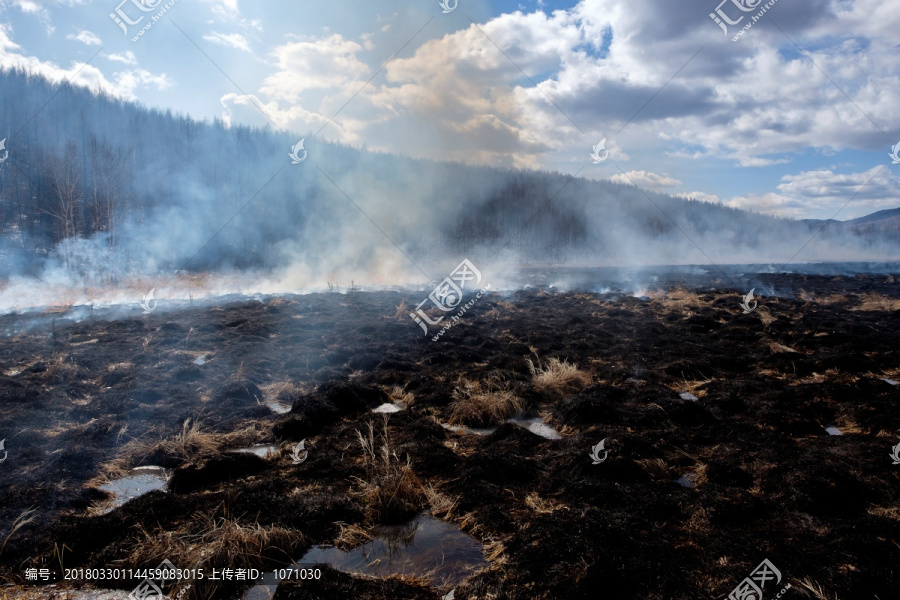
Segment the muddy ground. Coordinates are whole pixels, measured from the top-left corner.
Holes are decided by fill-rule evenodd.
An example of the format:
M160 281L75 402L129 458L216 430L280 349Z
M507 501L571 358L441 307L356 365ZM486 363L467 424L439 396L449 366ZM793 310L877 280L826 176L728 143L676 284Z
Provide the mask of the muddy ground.
M61 582L61 570L80 567L153 568L167 557L179 567L274 567L298 560L312 545L339 542L351 548L373 525L430 509L482 541L490 565L456 587L455 598L676 599L725 597L765 558L780 570L786 598L900 599L900 469L888 455L900 439L900 388L882 379L900 380L900 291L890 276L822 277L769 276L775 286L796 291L796 299L760 298L756 311L743 315L739 291L654 290L649 300L624 296L536 291L486 295L436 343L407 316L424 294L382 292L282 297L76 322L60 316L5 337L0 345L0 430L8 455L0 470L0 576L10 597L35 584L24 579L25 568L49 568L54 584L130 590L140 581ZM563 437L551 441L510 423L483 437L445 429L460 380L493 382L516 395L528 415L544 417ZM401 466L409 459L413 492L392 512L379 514L364 482L372 480L357 435L383 420L370 409L391 400L408 407L388 418L389 443ZM325 570L321 580L282 583L275 598L439 598L450 587L426 578L372 578ZM110 512L101 483L138 465L158 465L174 471L168 492L154 491ZM574 363L590 380L569 390L536 387L527 361L544 366L554 357ZM184 597L238 597L249 584L195 582ZM226 448L267 441L282 445L275 457L228 453ZM305 437L308 459L293 465L290 446ZM607 460L594 465L588 452L604 438ZM0 316L0 330L16 331L24 316ZM289 414L275 414L263 403L274 399L293 407ZM764 598L779 592L769 584Z

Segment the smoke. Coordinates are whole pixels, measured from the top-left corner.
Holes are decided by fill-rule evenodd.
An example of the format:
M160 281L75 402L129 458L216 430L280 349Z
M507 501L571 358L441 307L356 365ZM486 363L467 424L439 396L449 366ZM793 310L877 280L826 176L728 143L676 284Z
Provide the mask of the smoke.
M776 266L807 262L890 260L899 250L894 231L872 228L860 234L848 226L790 221L672 197L617 183L576 179L557 173L506 170L420 160L359 150L304 135L194 121L62 85L61 97L7 141L11 156L0 172L3 221L0 242L0 311L51 305L137 303L152 288L159 299L199 298L228 293L295 293L354 286L369 289L428 285L447 276L465 257L475 263L495 289L524 286L522 267L579 266L717 265L762 263ZM3 73L0 100L21 115L36 113L59 88L17 72ZM303 136L308 156L301 164L292 164L287 152Z

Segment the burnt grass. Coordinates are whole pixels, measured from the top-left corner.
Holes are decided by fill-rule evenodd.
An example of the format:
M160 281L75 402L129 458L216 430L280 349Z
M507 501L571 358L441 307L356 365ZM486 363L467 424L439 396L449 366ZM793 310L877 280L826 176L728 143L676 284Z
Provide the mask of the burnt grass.
M793 598L815 598L802 581L820 586L828 599L900 599L900 470L887 455L900 440L900 390L881 378L900 379L900 313L897 302L873 305L862 292L897 298L894 280L877 276L827 277L775 276L780 287L798 290L798 298L760 298L757 311L743 315L738 291L658 291L651 300L589 293L519 292L484 296L439 342L431 342L407 315L424 294L384 292L290 296L76 322L64 318L6 337L0 349L0 424L10 458L0 465L0 544L23 509L36 508L36 518L10 536L0 555L0 577L20 587L26 567L50 568L59 584L61 566L152 568L165 557L165 547L150 565L131 560L151 536L196 530L201 516L302 533L292 548L264 551L254 559L267 570L300 558L310 546L334 541L341 523L371 526L356 477L366 477L356 432L383 418L370 412L398 385L415 398L409 408L388 418L394 452L409 459L417 479L458 502L449 517L486 544L492 563L457 588L455 598L723 598L766 557L780 570ZM175 470L168 493L152 492L104 515L89 509L108 495L89 483L130 443L174 438L189 417L212 437L256 423L260 440L283 443L280 457L266 458L222 452L191 459L158 451L134 458L129 466L156 464ZM487 436L461 435L445 429L453 391L461 379L506 381L533 415L542 414L563 438L550 441L509 423ZM321 581L282 583L275 598L430 598L447 592L410 579L376 579L326 570ZM591 375L590 386L571 394L537 393L526 360L565 359ZM294 466L289 444L307 438L308 460ZM276 415L258 401L276 397L293 407L289 414ZM604 438L609 459L595 466L587 453ZM233 598L246 584L194 589ZM131 589L138 581L106 581L89 585ZM21 316L0 317L0 329L14 329ZM690 489L675 481L689 473L697 485ZM843 436L827 435L830 424L842 429ZM691 391L699 400L682 400L680 391ZM192 363L204 353L206 365Z

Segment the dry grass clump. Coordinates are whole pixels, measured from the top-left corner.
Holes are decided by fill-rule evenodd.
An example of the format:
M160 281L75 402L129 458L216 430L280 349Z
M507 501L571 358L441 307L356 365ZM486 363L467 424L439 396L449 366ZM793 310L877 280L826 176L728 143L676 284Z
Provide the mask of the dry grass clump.
M123 566L127 568L148 568L148 564L154 567L167 558L176 568L187 569L205 568L206 572L227 565L231 568L262 568L267 566L267 560L277 560L281 557L287 565L292 552L305 540L300 532L280 527L243 524L226 516L217 518L213 515L195 514L185 529L174 531L159 531L151 533L139 525L139 530L144 538L134 545ZM216 594L219 582L196 579L184 598L209 598Z
M798 351L788 346L779 343L779 342L772 341L768 343L770 351L774 354L785 353L797 353Z
M57 355L52 362L48 365L45 376L54 380L60 383L70 383L76 381L78 377L78 368L72 357L69 361L64 355Z
M592 382L591 375L581 370L574 364L552 357L545 365L541 365L539 360L537 364L528 359L528 363L532 378L532 383L537 391L552 396L560 396L581 391Z
M531 492L525 499L525 505L534 511L539 514L550 514L556 511L566 508L566 506L553 499L543 498L539 496L536 492Z
M658 301L667 308L672 309L684 309L697 308L707 304L701 299L700 295L685 288L675 288L660 296L655 294L651 294L652 301Z
M446 495L440 492L430 484L423 488L424 493L430 507L431 512L433 516L449 520L453 518L458 504L458 498Z
M164 458L166 468L172 464L193 461L218 455L226 448L249 445L259 442L269 434L261 425L254 423L232 432L219 434L203 431L200 419L187 418L184 422L180 431L175 435L154 441L144 438L132 440L123 447L119 456L101 466L101 475L88 482L88 485L101 485L124 475L134 467L145 464L148 458L156 462Z
M356 525L339 522L338 525L340 529L338 536L334 541L335 547L345 551L355 548L371 540L371 536L369 535L368 531L363 528Z
M654 480L664 480L673 478L674 470L668 465L664 459L660 458L654 459L645 459L637 460L636 463Z
M414 394L405 390L405 386L398 386L397 385L384 389L384 390L392 402L400 404L405 408L409 408L414 403L415 399Z
M450 420L452 424L476 427L483 427L500 424L507 418L511 417L520 411L522 407L522 402L507 385L501 383L492 377L487 382L473 381L462 379L453 393L454 400L451 404L451 413Z
M848 310L853 311L891 311L900 310L900 299L887 297L879 294L865 294L860 297L859 303Z
M425 499L425 493L422 485L412 470L409 456L402 462L393 449L388 429L387 418L385 418L381 439L381 448L378 450L373 423L368 423L368 433L357 431L358 438L362 449L366 472L366 479L356 478L362 487L362 496L365 502L367 517L371 520L382 522L402 519L419 510Z

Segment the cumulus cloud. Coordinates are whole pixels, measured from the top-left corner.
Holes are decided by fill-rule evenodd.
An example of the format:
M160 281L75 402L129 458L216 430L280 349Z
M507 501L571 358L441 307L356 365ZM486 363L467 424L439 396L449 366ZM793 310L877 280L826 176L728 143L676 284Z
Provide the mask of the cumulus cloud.
M66 36L66 39L77 41L90 46L93 45L101 45L102 42L98 36L89 30L82 30L76 34L70 34Z
M662 175L646 171L630 171L623 174L618 174L614 175L610 178L613 182L628 185L635 185L641 188L649 189L654 191L665 192L670 190L674 187L681 185L681 181L666 175Z
M785 175L777 187L777 192L760 195L750 195L733 198L723 203L733 207L786 217L827 219L832 218L841 220L859 217L880 209L896 207L900 192L900 180L882 165L862 172L842 174L827 170L807 171L794 175Z
M56 82L68 81L74 85L80 85L95 90L101 90L106 93L127 100L137 100L135 93L138 88L146 86L161 90L171 87L172 83L166 74L154 74L144 69L133 69L114 73L110 79L97 66L81 61L72 61L69 67L63 67L51 61L44 61L24 53L23 48L12 39L12 31L9 25L0 24L0 69L22 69Z
M234 48L246 52L251 52L247 39L242 35L237 33L225 34L215 32L203 36L203 39L219 45Z

